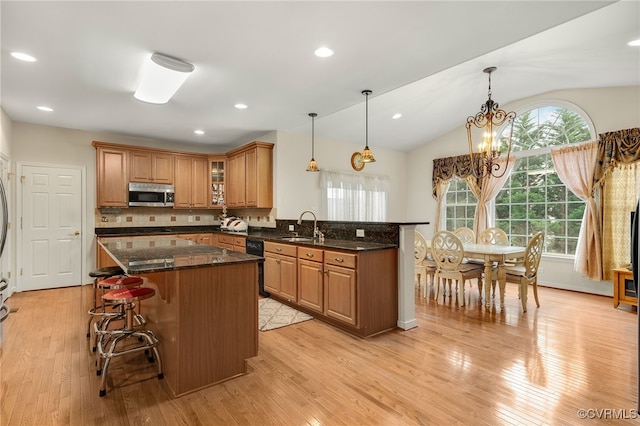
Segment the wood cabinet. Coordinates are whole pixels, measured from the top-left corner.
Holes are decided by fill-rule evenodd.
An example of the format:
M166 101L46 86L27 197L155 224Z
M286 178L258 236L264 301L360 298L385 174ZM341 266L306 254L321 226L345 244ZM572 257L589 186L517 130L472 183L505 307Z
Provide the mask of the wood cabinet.
M626 268L617 268L613 270L613 283L614 289L613 303L614 307L618 307L620 303L628 304L634 306L638 306L638 301L633 280L633 272Z
M126 150L105 146L98 142L93 142L93 146L96 147L97 160L96 169L97 197L97 207L128 207L128 154Z
M209 156L209 184L210 194L209 199L210 207L216 208L217 207L222 208L226 200L225 186L226 178L226 160L224 156Z
M116 261L98 244L96 244L97 250L97 268L101 268L111 266L118 266Z
M354 252L350 251L322 250L316 247L297 246L297 301L290 297L282 297L282 288L277 288L277 284L272 284L276 291L268 288L268 274L273 274L269 280L282 286L282 278L278 283L276 260L280 260L281 270L285 251L282 244L275 245L281 250L276 254L266 250L273 243L265 242L265 288L272 293L272 297L360 337L369 336L397 327L398 311L398 270L397 249L389 249ZM290 248L286 253L291 255Z
M216 246L215 242L217 241L216 235L213 233L194 233L192 234L178 234L177 237L179 238L188 240L199 244L203 244L212 246Z
M174 204L174 208L204 208L208 207L208 192L207 188L208 176L208 158L204 156L175 155L175 170L174 183L175 189Z
M230 234L217 234L218 239L217 246L223 248L239 252L244 253L246 252L245 241L247 239L243 236L234 235Z
M304 247L298 247L298 304L320 313L324 313L324 276L325 272L323 262L323 251L319 249Z
M227 154L227 199L226 204L230 207L242 207L273 208L273 144L261 142L253 142Z
M264 286L265 290L276 296L289 302L297 303L297 262L296 255L297 251L296 246L265 241L264 246Z
M174 155L169 153L148 151L135 151L133 150L129 152L129 178L131 182L140 182L166 184L173 184L174 178Z

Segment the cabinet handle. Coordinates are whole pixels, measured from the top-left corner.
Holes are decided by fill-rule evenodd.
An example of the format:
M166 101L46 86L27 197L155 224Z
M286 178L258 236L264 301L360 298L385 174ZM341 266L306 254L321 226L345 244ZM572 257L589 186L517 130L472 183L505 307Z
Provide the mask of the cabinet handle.
M276 263L280 264L279 263L282 261L280 259L276 259Z
M335 257L334 260L340 263L343 263L344 261L344 259L343 258L339 258Z
M276 248L276 250L280 252L281 251L283 250L280 248Z
M311 253L306 253L306 254L309 258L313 258L314 255Z

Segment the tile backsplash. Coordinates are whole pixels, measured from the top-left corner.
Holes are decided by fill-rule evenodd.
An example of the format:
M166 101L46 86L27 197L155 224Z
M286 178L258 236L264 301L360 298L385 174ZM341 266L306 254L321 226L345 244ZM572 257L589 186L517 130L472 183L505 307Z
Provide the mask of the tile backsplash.
M215 226L220 225L221 210L198 209L189 210L154 208L136 207L134 208L104 208L95 210L95 228L161 226ZM237 209L227 211L227 217L234 216L245 220L251 227L276 228L276 209Z

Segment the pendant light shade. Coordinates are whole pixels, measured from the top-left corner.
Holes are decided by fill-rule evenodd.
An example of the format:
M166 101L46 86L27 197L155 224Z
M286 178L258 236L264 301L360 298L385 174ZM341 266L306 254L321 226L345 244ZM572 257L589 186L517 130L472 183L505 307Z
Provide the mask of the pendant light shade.
M319 170L318 166L314 158L314 120L316 116L317 118L317 113L309 113L308 115L311 117L312 121L312 132L311 136L312 144L312 151L311 160L310 160L306 169L307 172L318 172Z
M364 164L365 163L375 162L376 160L373 154L368 145L368 96L373 92L370 90L363 90L362 93L366 99L365 103L366 107L365 122L365 147L362 153L361 160Z

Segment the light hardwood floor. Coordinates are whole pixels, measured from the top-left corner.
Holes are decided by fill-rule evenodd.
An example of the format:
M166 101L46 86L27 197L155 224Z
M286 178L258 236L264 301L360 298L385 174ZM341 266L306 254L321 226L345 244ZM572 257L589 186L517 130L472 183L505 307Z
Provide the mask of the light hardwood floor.
M536 309L531 296L527 314L522 314L515 286L508 286L504 312L485 311L478 303L475 283L464 308L459 308L448 299L436 301L421 299L416 291L417 328L407 331L394 331L362 340L315 320L259 334L260 355L249 360L249 374L173 400L155 374L154 366L139 354L113 360L106 398L98 397L99 377L95 375L94 358L85 335L86 307L90 286L17 293L7 303L15 310L4 323L0 365L1 425L128 425L135 424L168 425L276 424L280 425L517 424L602 424L604 420L580 420L579 409L608 410L619 415L631 415L637 400L637 314L629 307L612 308L612 298L540 288L541 308ZM629 424L629 420L609 423Z

